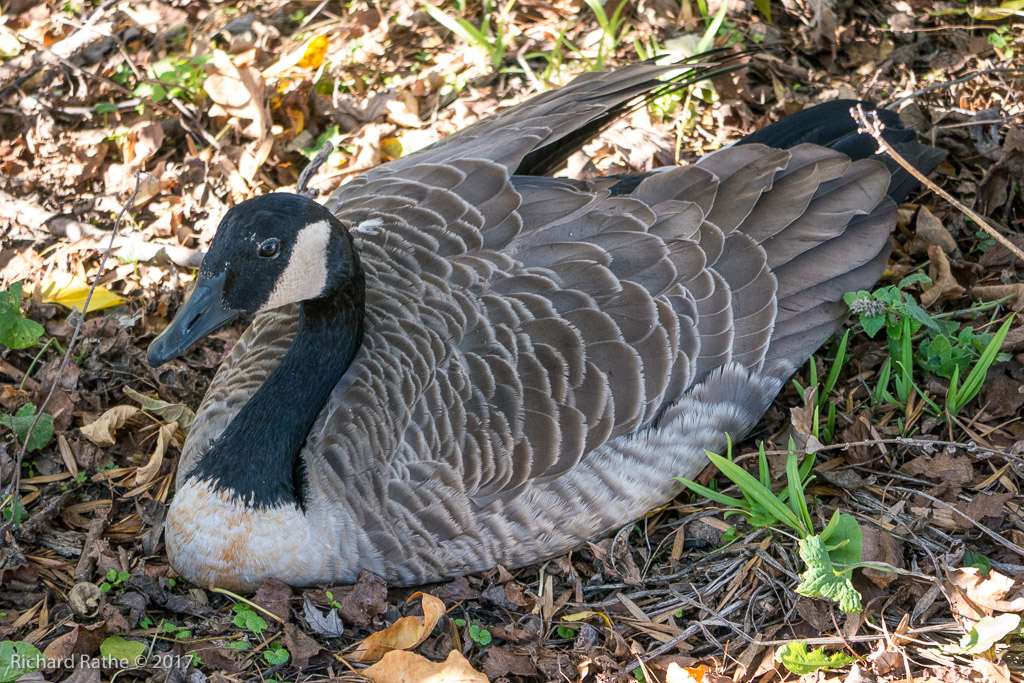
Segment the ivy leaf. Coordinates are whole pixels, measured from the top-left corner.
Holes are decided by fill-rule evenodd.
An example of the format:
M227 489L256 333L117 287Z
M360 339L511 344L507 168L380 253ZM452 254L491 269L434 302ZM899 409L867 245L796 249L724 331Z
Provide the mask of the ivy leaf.
M104 659L120 662L120 666L128 667L139 666L147 649L146 643L129 640L121 636L114 635L107 638L100 644L100 653Z
M801 583L796 590L799 594L809 597L826 597L838 602L841 610L850 613L861 612L860 594L852 585L850 570L838 571L833 564L826 546L821 537L815 535L799 540L799 553L808 569L801 575Z
M43 662L42 653L34 646L28 642L2 641L0 645L0 683L9 683L17 680L22 676L39 670Z
M14 431L19 444L24 443L35 417L36 407L31 404L26 404L20 408L14 416L6 415L0 415L0 424ZM52 437L54 430L54 416L44 413L40 417L28 441L26 452L39 450L46 446Z
M22 316L20 308L22 293L22 283L14 282L7 292L0 292L0 344L12 349L21 349L33 346L44 332L44 328L38 323Z
M854 663L856 660L843 652L838 652L826 654L822 646L808 653L806 642L791 642L777 649L775 656L776 660L780 662L792 673L799 676L811 673L823 668L838 668Z

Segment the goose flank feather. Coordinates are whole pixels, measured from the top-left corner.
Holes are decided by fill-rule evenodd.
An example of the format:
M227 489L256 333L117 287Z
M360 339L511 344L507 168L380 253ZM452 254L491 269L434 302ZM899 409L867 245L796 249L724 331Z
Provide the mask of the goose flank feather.
M167 550L176 571L198 585L249 591L270 577L295 585L354 581L361 570L370 570L394 585L422 584L502 564L513 568L555 556L637 518L679 492L674 476L694 477L712 452L752 430L792 372L841 326L848 313L841 295L873 285L885 267L898 202L916 185L907 173L875 154L872 140L856 133L846 100L812 107L687 166L588 181L545 177L587 140L645 97L742 65L742 56L717 53L669 85L658 78L672 68L644 62L606 73L591 73L475 124L416 153L374 169L338 189L323 205L297 195L270 194L243 202L225 214L189 298L149 350L149 362L159 366L241 313L258 313L216 373L183 449L165 529ZM926 173L935 168L942 154L919 143L891 111L879 110L894 144Z

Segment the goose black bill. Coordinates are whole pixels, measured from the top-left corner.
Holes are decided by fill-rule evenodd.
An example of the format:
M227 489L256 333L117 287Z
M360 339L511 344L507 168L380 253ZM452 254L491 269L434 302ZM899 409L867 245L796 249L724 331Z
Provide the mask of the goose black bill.
M158 367L181 354L197 341L235 318L241 311L223 306L223 290L226 272L214 277L200 277L189 298L180 308L172 321L153 342L148 349L147 360L151 366Z

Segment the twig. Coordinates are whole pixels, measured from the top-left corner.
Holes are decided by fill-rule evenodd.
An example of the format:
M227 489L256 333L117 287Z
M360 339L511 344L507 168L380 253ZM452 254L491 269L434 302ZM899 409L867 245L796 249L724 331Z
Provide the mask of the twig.
M315 199L319 191L308 188L308 184L317 171L326 161L334 148L332 143L328 141L322 147L307 166L302 170L296 184L296 188L295 193L310 199Z
M950 203L981 227L986 233L1015 255L1019 259L1024 263L1024 252L1011 242L987 222L984 218L956 199L925 176L902 157L889 142L882 137L884 126L874 112L865 112L862 105L858 104L850 110L851 115L858 124L861 130L871 135L880 147L895 161L921 183Z
M24 440L20 446L15 459L15 466L11 485L7 491L13 498L12 510L16 510L19 503L19 493L21 473L21 467L31 436L54 393L61 377L68 363L84 323L84 319L95 290L104 272L106 263L112 251L122 218L137 196L140 187L141 173L136 170L136 182L133 192L117 216L110 237L110 242L100 262L98 271L93 281L83 306L83 312L77 315L76 324L60 365L51 383L50 389L37 410Z
M898 445L924 447L947 447L960 448L970 453L981 452L1011 458L1013 454L1003 451L979 446L973 441L965 443L961 442L923 439L916 439L905 437L896 437L888 439L876 439L850 442L846 442L817 446L817 452L840 450L844 451L854 447L884 445ZM784 455L791 452L788 450L765 450L766 455ZM751 452L739 456L740 458L754 456L757 452Z
M888 486L887 489L891 491L898 491L925 498L933 503L947 508L970 524L974 526L980 531L1008 549L1020 556L1024 558L1024 548L1001 536L963 512L953 505L921 491L897 486Z
M958 79L931 85L915 91L896 100L890 106L897 107L903 103L926 93L947 88L967 82L981 76L997 73L1024 73L1024 69L1016 68L992 68L988 69L972 72Z

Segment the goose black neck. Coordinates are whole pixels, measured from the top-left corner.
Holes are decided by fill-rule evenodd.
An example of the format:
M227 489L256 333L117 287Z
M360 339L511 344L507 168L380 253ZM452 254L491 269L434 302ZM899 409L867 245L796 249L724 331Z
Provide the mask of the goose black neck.
M302 302L298 329L288 351L276 369L237 414L191 474L192 478L211 481L215 486L255 507L269 507L285 504L303 505L301 479L304 475L299 457L308 433L321 409L354 357L362 340L364 292L362 275L358 272L354 285L326 297Z

